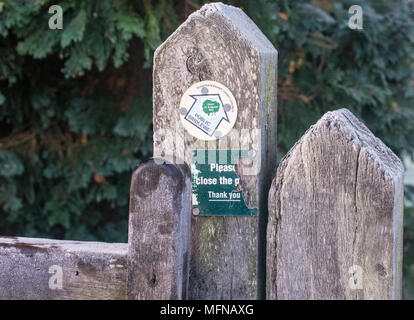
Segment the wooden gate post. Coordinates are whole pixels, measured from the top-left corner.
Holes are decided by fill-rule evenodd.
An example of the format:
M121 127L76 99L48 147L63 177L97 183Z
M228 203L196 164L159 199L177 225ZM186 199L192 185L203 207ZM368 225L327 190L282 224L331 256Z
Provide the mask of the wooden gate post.
M177 162L192 163L192 154L193 150L240 149L246 150L254 157L258 168L257 172L239 171L244 200L248 208L257 208L257 217L221 216L195 216L199 211L193 211L191 241L192 245L189 298L194 299L252 299L264 296L266 223L267 219L267 196L272 176L276 166L276 116L277 52L270 42L244 12L237 8L219 3L210 3L191 15L156 51L154 58L153 89L154 155ZM203 80L214 81L228 88L237 102L238 112L234 127L227 137L216 132L218 140L208 142L195 138L185 131L180 121L180 113L188 111L184 108L180 109L180 102L183 95L189 87ZM226 215L225 211L220 214Z
M128 241L127 299L151 300L156 299L187 299L190 244L190 195L191 185L188 167L184 165L176 165L165 163L158 164L153 161L149 161L136 169L132 177L130 195L130 208Z
M341 109L326 114L313 126L304 135L289 152L280 164L269 194L269 211L267 265L267 299L401 299L402 265L403 191L403 166L399 158L377 138L348 110Z

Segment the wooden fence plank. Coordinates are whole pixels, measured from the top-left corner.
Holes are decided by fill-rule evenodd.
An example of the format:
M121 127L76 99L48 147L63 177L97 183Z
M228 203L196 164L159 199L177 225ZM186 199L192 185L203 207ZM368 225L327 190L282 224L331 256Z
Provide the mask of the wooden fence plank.
M153 160L139 166L132 176L130 195L130 212L128 241L129 245L128 256L127 299L185 299L187 295L190 246L191 184L189 170L186 165L156 164Z
M15 237L0 237L0 299L26 299L41 300L46 299L50 300L59 299L125 299L126 291L127 257L127 244L69 241Z
M277 52L270 42L250 19L240 9L218 3L212 3L203 6L200 10L192 14L155 52L153 80L154 126L154 154L177 162L184 161L190 165L192 150L203 149L246 149L257 155L258 171L253 173L239 172L245 202L249 208L258 208L258 218L230 216L223 217L192 216L191 237L192 249L190 269L190 285L189 298L194 299L255 299L257 292L259 297L264 297L265 251L256 249L265 247L267 212L267 195L276 165L276 98L277 76ZM179 110L180 100L184 92L192 85L202 80L216 81L227 87L233 93L238 105L238 115L233 129L228 136L208 143L194 138L185 132L180 122Z
M341 109L327 114L307 131L281 162L269 194L269 211L267 265L267 299L401 299L403 200L403 166L398 157L377 138L348 110Z

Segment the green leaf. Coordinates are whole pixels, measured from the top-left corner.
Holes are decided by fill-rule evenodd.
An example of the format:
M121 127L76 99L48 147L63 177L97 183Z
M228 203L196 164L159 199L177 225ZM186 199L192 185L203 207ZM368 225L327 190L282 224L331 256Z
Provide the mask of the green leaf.
M63 226L65 229L69 229L71 225L70 220L70 216L69 211L61 207L55 207L49 211L48 218L48 223L50 227L52 227L59 224Z
M0 92L0 105L3 105L5 103L6 99L4 95Z
M77 75L78 73L83 72L86 68L86 70L90 70L92 66L92 60L88 53L87 48L83 45L77 44L72 46L70 52L70 57L66 61L63 69L62 70L64 73L66 78L73 77Z
M13 197L12 197L8 199L4 205L4 209L8 211L13 211L15 212L19 210L23 207L23 203L21 198Z
M43 30L39 28L32 33L27 38L17 44L17 52L22 55L28 54L33 56L35 58L40 59L44 58L51 53L54 46L57 43L59 38L56 33L59 31L49 29Z
M76 98L71 101L69 109L65 112L65 116L71 127L71 132L81 133L89 135L90 134L103 133L107 130L112 128L116 120L119 111L111 104L103 100L90 101L84 99Z
M120 136L125 137L134 137L142 139L144 138L152 121L152 112L150 104L143 106L140 100L136 100L125 113L118 119L117 123L114 128L114 133Z
M123 40L130 40L134 34L135 35L140 38L144 38L145 35L144 20L140 18L132 12L125 11L127 12L118 11L114 16L114 19L116 23L116 27L121 33Z
M24 171L24 167L22 162L19 157L15 154L11 152L3 150L0 150L0 176L6 177L10 177L22 174Z
M64 48L68 46L72 42L78 42L82 40L85 31L87 20L87 14L84 9L80 9L79 13L71 20L67 26L64 26L61 38L61 47Z

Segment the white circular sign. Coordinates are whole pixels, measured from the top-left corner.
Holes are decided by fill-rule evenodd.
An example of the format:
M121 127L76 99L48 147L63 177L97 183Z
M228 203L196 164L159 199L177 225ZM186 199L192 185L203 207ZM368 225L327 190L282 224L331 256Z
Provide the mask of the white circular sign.
M234 126L237 116L237 106L235 98L229 89L220 83L213 81L201 81L190 86L185 92L181 99L179 110L181 122L187 131L193 136L202 140L216 140L228 134Z

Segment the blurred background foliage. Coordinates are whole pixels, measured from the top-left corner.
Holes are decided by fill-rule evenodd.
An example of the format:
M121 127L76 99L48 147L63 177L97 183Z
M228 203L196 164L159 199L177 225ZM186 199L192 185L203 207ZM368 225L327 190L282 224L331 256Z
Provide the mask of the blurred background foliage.
M152 89L151 68L154 49L192 12L205 2L193 0L80 1L70 0L59 2L43 0L0 0L0 234L116 242L126 242L130 176L134 168L152 155ZM273 0L243 1L225 1L242 8L264 32L279 51L278 96L278 143L279 159L324 112L346 106L365 122L369 128L399 155L414 158L414 87L413 83L414 37L413 0L334 1ZM414 209L412 203L414 188L406 185L404 264L404 298L414 298ZM63 7L63 30L50 30L48 7L57 3ZM348 8L356 3L363 7L363 30L350 30Z

